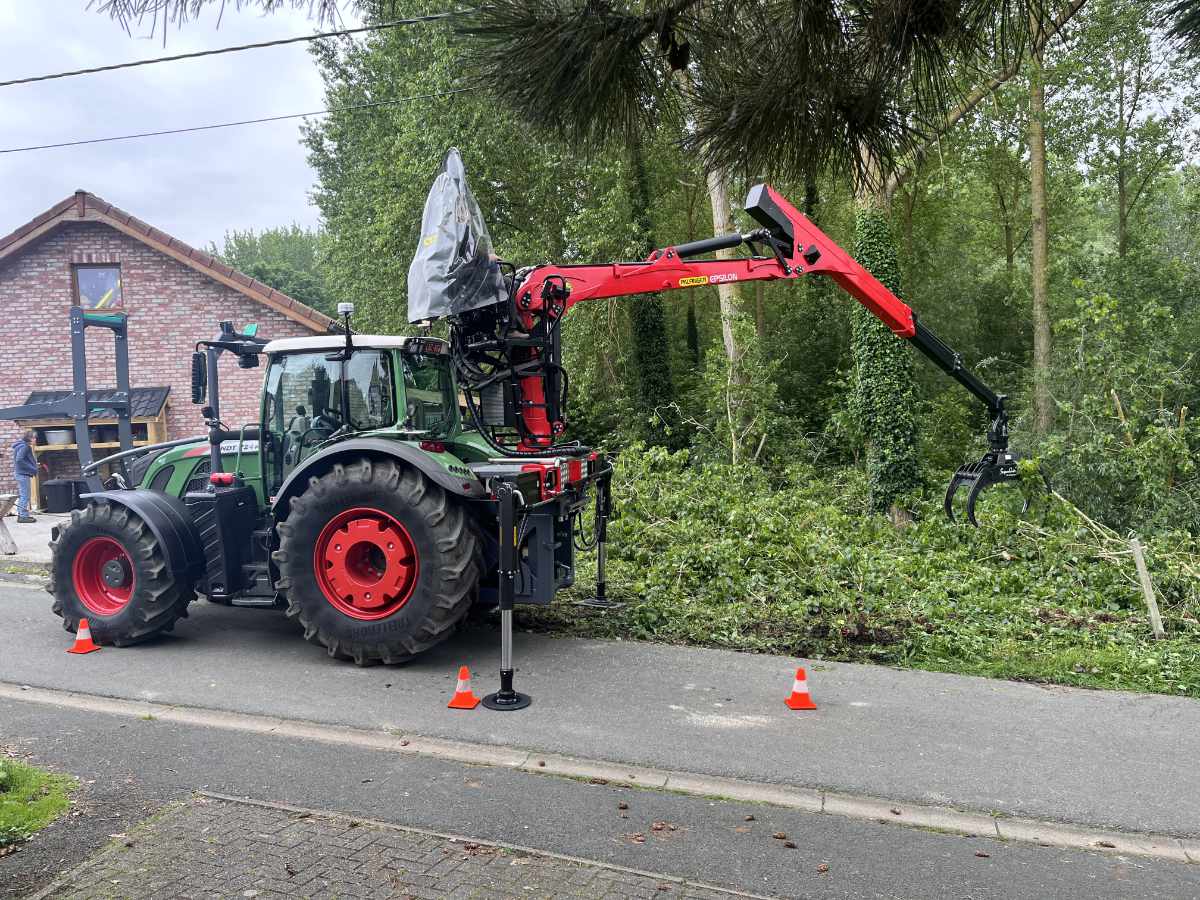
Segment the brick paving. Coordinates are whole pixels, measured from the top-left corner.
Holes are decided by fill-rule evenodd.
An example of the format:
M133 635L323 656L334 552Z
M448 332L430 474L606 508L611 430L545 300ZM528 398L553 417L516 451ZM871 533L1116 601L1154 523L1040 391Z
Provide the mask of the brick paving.
M37 898L133 898L137 900L175 900L179 898L409 898L455 900L474 898L571 898L627 900L642 898L705 900L749 895L606 866L342 817L200 796L172 807L135 827L80 867L59 879Z

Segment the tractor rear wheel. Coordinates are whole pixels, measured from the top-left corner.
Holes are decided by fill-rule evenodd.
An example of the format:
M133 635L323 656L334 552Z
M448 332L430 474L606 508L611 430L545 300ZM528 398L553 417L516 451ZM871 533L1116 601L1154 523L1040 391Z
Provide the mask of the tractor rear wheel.
M48 591L54 596L52 611L63 618L63 627L74 633L81 618L87 618L94 641L121 646L141 642L161 632L172 630L177 620L187 616L187 606L196 596L190 585L178 581L153 533L141 517L120 504L98 501L72 513L71 522L57 530L51 543L52 561Z
M467 613L475 597L480 576L480 548L462 507L416 470L392 462L362 459L336 465L326 474L310 479L306 492L291 499L286 519L278 524L279 548L271 555L280 575L275 585L288 599L287 615L300 621L306 640L324 646L331 657L350 659L360 665L405 662L449 636Z

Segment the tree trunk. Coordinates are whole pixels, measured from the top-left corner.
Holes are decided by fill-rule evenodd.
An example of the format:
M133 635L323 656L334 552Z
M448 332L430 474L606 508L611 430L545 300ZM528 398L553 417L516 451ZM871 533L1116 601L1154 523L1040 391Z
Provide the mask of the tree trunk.
M852 321L852 349L856 367L855 403L866 442L868 472L872 507L879 512L887 512L898 527L911 523L911 514L904 505L920 486L912 356L907 347L864 307L856 306ZM859 178L855 191L855 256L860 263L896 295L902 297L896 242L891 227L878 161L868 160L867 174Z
M663 300L657 295L641 295L634 298L629 310L633 336L634 399L638 404L639 422L638 433L648 442L657 440L662 433L651 424L656 408L668 406L675 400L670 368L669 344ZM644 157L640 143L635 141L630 146L630 178L629 189L631 209L642 245L642 257L647 256L654 248L653 228L650 216L650 194Z
M746 349L741 347L733 324L740 313L738 288L732 283L718 284L718 293L723 343L727 359L730 382L726 392L726 409L731 435L731 460L736 465L744 456L741 440L743 425L750 416L742 404L744 377L741 363ZM713 216L714 235L728 234L734 230L728 198L727 174L719 170L710 170L706 176ZM717 258L734 259L733 249L727 248L716 252Z
M739 311L739 298L736 283L721 283L718 287L723 342L729 363L736 367L736 362L742 357L742 348L738 346L737 340L731 326ZM732 215L728 199L727 174L721 171L714 170L707 173L707 181L713 214L714 235L728 234L733 231ZM715 257L722 259L734 259L733 249L727 248L716 252Z
M1054 411L1048 383L1051 369L1052 338L1048 294L1048 242L1045 129L1045 95L1043 61L1044 46L1036 42L1030 60L1029 142L1030 146L1031 258L1033 341L1033 383L1034 430L1037 435L1044 436L1053 428Z
M1127 225L1128 221L1128 200L1126 164L1127 131L1126 126L1126 85L1124 59L1118 63L1118 130L1117 163L1118 213L1117 232L1118 258L1123 261L1127 255L1128 245Z

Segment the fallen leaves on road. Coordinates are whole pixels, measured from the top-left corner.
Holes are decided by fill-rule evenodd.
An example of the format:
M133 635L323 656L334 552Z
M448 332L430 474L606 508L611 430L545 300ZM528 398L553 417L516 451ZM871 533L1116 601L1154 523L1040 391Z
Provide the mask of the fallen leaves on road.
M656 832L669 831L676 831L677 827L675 824L664 821L656 821L651 825L651 830Z
M975 856L981 858L990 858L990 854L986 852L982 851L975 851Z
M751 814L752 815L747 815L744 817L744 821L749 822L755 821L756 817L755 816Z
M620 810L626 810L629 808L628 803L624 801L619 801L616 807Z
M818 865L816 870L820 874L824 874L829 873L830 867L827 863L823 863Z
M1116 845L1112 842L1107 840L1101 840L1096 842L1096 846L1103 847L1101 848L1115 849Z
M780 831L776 832L772 835L774 839L783 841L787 839L787 833Z
M635 843L645 843L646 837L644 833L637 832L630 835L630 839Z
M797 846L795 842L790 840L786 840L788 841L783 842L783 846L788 849L797 849Z

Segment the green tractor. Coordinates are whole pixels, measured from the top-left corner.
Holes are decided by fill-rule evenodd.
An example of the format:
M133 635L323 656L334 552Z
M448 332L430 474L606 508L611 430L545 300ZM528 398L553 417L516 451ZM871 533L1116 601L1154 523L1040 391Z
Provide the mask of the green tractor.
M975 499L986 487L1019 479L1017 458L1009 449L1006 398L986 385L904 304L767 184L751 188L744 210L758 228L659 249L642 261L512 268L495 256L456 150L449 152L428 198L408 286L409 321L420 325L415 337L353 335L347 303L341 333L268 342L228 323L193 355L192 399L201 405L208 436L123 452L107 459L125 467L54 535L52 590L55 610L69 631L85 616L100 643L132 644L173 628L199 593L218 604L279 607L332 656L361 663L402 663L449 636L475 602L498 605L501 613L501 687L492 708L517 709L529 701L512 690L511 633L513 603L546 604L575 580L575 550L597 548L596 595L585 602L610 607L605 588L606 535L612 469L602 454L565 438L569 380L561 358L561 322L577 302L747 281L793 279L810 274L826 275L983 403L988 412L987 454L955 472L944 502L949 516L957 489L968 488L967 516L974 523ZM228 352L245 368L267 360L259 423L229 429L220 418L218 360ZM731 258L695 258L744 245L751 253ZM448 340L428 336L433 321L446 323Z
M351 335L347 333L264 342L223 322L221 334L193 357L193 400L202 404L209 435L118 454L126 472L111 489L89 495L87 506L54 533L51 593L69 631L85 617L97 642L130 645L172 629L200 592L213 602L235 606L279 607L332 656L361 663L402 663L450 635L478 599L496 601L497 544L488 477L510 475L532 507L526 528L540 543L525 550L525 576L515 593L518 600L545 603L573 579L574 534L590 484L608 472L599 455L590 452L503 464L477 431L465 429L448 342L430 337ZM217 361L230 352L247 368L267 358L260 422L230 430L220 420Z

